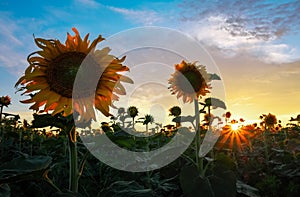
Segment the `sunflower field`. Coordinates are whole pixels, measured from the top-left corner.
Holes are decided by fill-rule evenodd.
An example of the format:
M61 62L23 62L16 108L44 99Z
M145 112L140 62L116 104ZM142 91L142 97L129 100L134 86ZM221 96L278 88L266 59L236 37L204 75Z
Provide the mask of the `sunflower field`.
M118 58L110 54L110 48L96 49L96 45L105 39L100 36L90 43L88 34L82 39L77 29L73 28L74 36L68 34L65 43L52 39L33 38L39 50L28 55L28 65L23 75L16 83L16 90L28 98L20 102L30 105L29 109L33 111L33 120L29 122L25 120L21 121L20 116L6 113L2 110L11 105L9 96L0 97L0 196L6 197L13 196L61 197L65 196L134 197L162 197L166 196L187 197L205 196L212 197L238 196L242 197L271 196L298 196L300 191L300 116L291 119L285 127L272 113L259 115L260 122L248 124L242 118L238 120L233 119L224 102L218 98L210 97L213 81L222 80L217 74L208 72L205 65L184 60L174 65L174 72L167 81L171 95L185 103L194 104L193 113L189 115L183 115L183 109L178 105L166 110L173 119L167 124L156 122L154 114L142 114L138 111L142 106L117 107L113 104L126 92L124 84L134 84L133 80L124 74L130 70L124 63L126 56ZM161 160L173 158L179 147L186 147L179 155L166 165L159 167ZM98 112L107 118L96 128L91 126L96 118ZM128 153L142 153L132 157L120 157L119 148ZM162 147L167 147L163 152L142 158L141 154L154 153ZM137 128L143 128L144 135L133 135L138 133ZM222 116L215 113L218 109L224 110ZM89 69L81 71L82 62ZM118 112L115 116L111 112L112 107ZM106 140L114 143L106 144ZM148 166L149 160L154 161ZM123 168L112 167L121 165ZM145 168L138 168L141 164ZM104 161L109 161L111 165Z

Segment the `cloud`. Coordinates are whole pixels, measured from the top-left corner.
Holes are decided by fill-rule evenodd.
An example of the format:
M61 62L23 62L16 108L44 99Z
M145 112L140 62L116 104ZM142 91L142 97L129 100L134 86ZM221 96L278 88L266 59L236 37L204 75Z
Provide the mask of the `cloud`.
M196 1L185 0L182 4L183 8L184 8L182 13L185 20L192 21L197 21L202 18L205 17L205 18L222 14L227 16L225 24L221 25L230 32L237 32L237 35L242 35L255 37L261 39L267 39L271 38L275 35L284 35L290 31L294 31L298 32L299 22L300 17L299 13L300 9L300 2L292 0L282 1L272 1L272 3L265 1L249 1L239 0L235 1L229 0L219 0L213 1L205 0L200 3Z
M235 1L225 0L223 1L204 1L201 3L194 1L185 1L182 5L181 29L189 33L204 44L221 52L225 55L230 57L246 53L267 63L281 63L292 62L300 58L299 51L281 41L284 36L299 33L300 7L300 2L296 1L287 1L287 3L268 3L265 1Z
M21 71L21 67L25 65L27 65L26 59L27 55L26 54L26 50L20 50L30 47L30 46L24 44L24 39L28 37L27 35L19 35L22 30L20 26L20 21L15 21L11 19L8 15L4 13L0 13L1 16L0 21L0 66L6 67L11 71L15 73L19 73Z
M88 7L92 7L96 8L102 5L94 0L75 0L75 2Z
M107 8L115 12L119 13L123 15L127 18L143 25L152 25L162 20L162 18L158 16L158 13L154 11L150 10L138 10L122 8L115 7L111 6L107 6Z
M255 82L257 84L268 84L267 88L271 86L270 85L274 86L274 84L279 83L277 84L281 85L281 83L286 85L285 90L289 89L293 89L293 91L298 88L298 85L300 81L299 74L300 76L300 61L296 62L295 62L287 64L283 64L279 66L275 67L270 67L266 70L258 73L253 77L252 77L251 81ZM277 88L279 88L278 85Z

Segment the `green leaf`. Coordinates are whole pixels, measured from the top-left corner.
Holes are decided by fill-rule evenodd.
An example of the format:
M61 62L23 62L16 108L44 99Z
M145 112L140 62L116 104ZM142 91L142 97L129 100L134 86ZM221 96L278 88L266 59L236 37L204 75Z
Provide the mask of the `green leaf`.
M196 195L208 197L211 197L215 195L211 189L210 184L207 178L202 178L199 173L196 167L194 166L187 166L183 168L182 169L180 173L180 181L181 187L185 196L189 197L193 197Z
M117 181L113 183L109 186L109 187L102 191L101 196L108 197L109 196L118 197L122 197L124 196L129 197L152 197L152 191L153 190L144 188L143 186L139 184L135 181Z
M217 108L218 107L224 109L226 109L226 104L222 101L220 99L214 98L206 98L204 102L206 103L204 104L205 103L200 103L201 105L210 106Z
M27 180L32 180L41 179L45 173L47 173L49 166L52 161L52 158L47 156L22 156L17 158L16 158L11 161L7 162L0 166L0 184L7 183L12 183Z
M23 156L16 158L11 161L5 163L0 166L0 170L16 170L31 171L44 169L48 167L51 163L52 162L52 158L48 156L27 156L23 155Z
M211 176L208 178L215 195L215 196L230 197L235 196L236 194L236 178L234 173L230 170L229 170L219 174L218 174Z
M216 163L212 174L208 176L204 177L199 174L201 174L198 170L196 166L187 166L183 168L180 174L180 183L184 194L189 197L195 196L196 193L202 196L219 196L230 197L236 195L236 178L234 172L228 169L227 166L220 166Z
M135 143L133 139L129 138L123 138L125 137L114 140L114 143L120 146L120 147L124 147L128 149L129 149L134 146Z
M195 116L189 116L191 115L187 116L179 116L172 119L172 121L177 123L184 122L193 122L195 118Z
M37 114L33 114L34 120L33 119L31 128L41 128L50 126L51 127L55 127L63 129L67 127L66 126L72 125L73 123L73 116L71 115L64 117L60 114L57 114L53 116L50 114L43 114L39 115Z
M65 192L57 192L54 194L50 196L52 197L82 197L82 195L81 194L69 191Z
M221 79L218 75L214 73L215 74L209 74L209 79L212 80L221 80Z
M223 153L218 153L216 157L216 161L214 167L214 171L217 173L221 173L228 170L232 170L236 169L236 166L234 162L230 157Z
M243 194L247 196L255 197L259 197L260 195L259 196L259 191L258 189L246 184L241 181L238 180L236 183L237 192L241 194Z
M0 196L3 197L10 197L10 188L8 184L3 184L1 185L0 186Z

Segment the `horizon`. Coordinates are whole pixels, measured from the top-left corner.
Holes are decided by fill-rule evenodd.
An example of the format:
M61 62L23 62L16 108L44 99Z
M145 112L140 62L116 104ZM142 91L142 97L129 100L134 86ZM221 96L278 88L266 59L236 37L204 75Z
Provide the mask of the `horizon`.
M27 98L19 93L15 94L17 90L13 87L28 65L26 61L27 56L38 49L34 42L34 38L54 38L64 42L66 38L67 32L73 34L71 28L76 27L82 37L89 32L91 41L99 34L109 40L112 36L129 29L147 26L153 26L170 28L188 35L194 39L209 53L219 70L225 90L225 102L234 119L242 118L248 121L258 121L260 115L271 113L285 124L289 123L289 119L300 114L300 91L299 87L300 81L300 31L298 22L300 17L297 11L300 7L300 1L263 1L251 3L242 1L218 1L214 2L204 1L201 5L195 1L134 1L128 2L116 1L112 2L108 1L78 0L44 2L38 3L34 0L22 2L17 6L12 2L5 0L0 3L0 26L1 30L0 35L0 75L1 79L0 96L9 95L12 99L12 105L4 109L4 113L20 114L22 119L32 120L29 105L18 102ZM144 102L140 99L140 104L145 106ZM167 106L163 108L168 115ZM157 111L162 111L159 106ZM193 61L202 61L198 59Z

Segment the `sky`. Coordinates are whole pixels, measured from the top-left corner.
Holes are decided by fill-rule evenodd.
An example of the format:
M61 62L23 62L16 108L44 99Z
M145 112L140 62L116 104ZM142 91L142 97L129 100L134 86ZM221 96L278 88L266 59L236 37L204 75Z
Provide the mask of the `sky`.
M46 1L30 0L22 1L0 0L0 95L9 95L12 99L12 104L3 112L20 113L22 118L31 119L32 111L29 111L29 105L19 103L26 98L15 91L14 85L28 65L26 58L31 53L39 49L34 45L34 37L59 39L64 43L67 31L72 33L71 28L76 27L82 36L90 32L90 39L96 38L100 33L105 39L122 32L136 27L153 26L170 28L188 35L205 48L217 66L224 86L226 96L225 101L234 118L243 118L247 120L256 120L261 114L272 113L286 124L292 115L294 117L300 114L300 22L300 0L263 0L259 1L227 0L181 0L171 1L161 0L157 1L135 0L128 1L118 0L70 0L62 1L58 0ZM153 88L148 87L149 94L144 97L132 98L137 107L146 106L145 101L149 99L150 95L159 95L160 85L152 84ZM169 102L165 99L162 103L166 103L166 105L154 103L149 112L168 115L168 112L163 112ZM139 95L140 89L136 88L135 94ZM148 88L139 87L143 90Z

